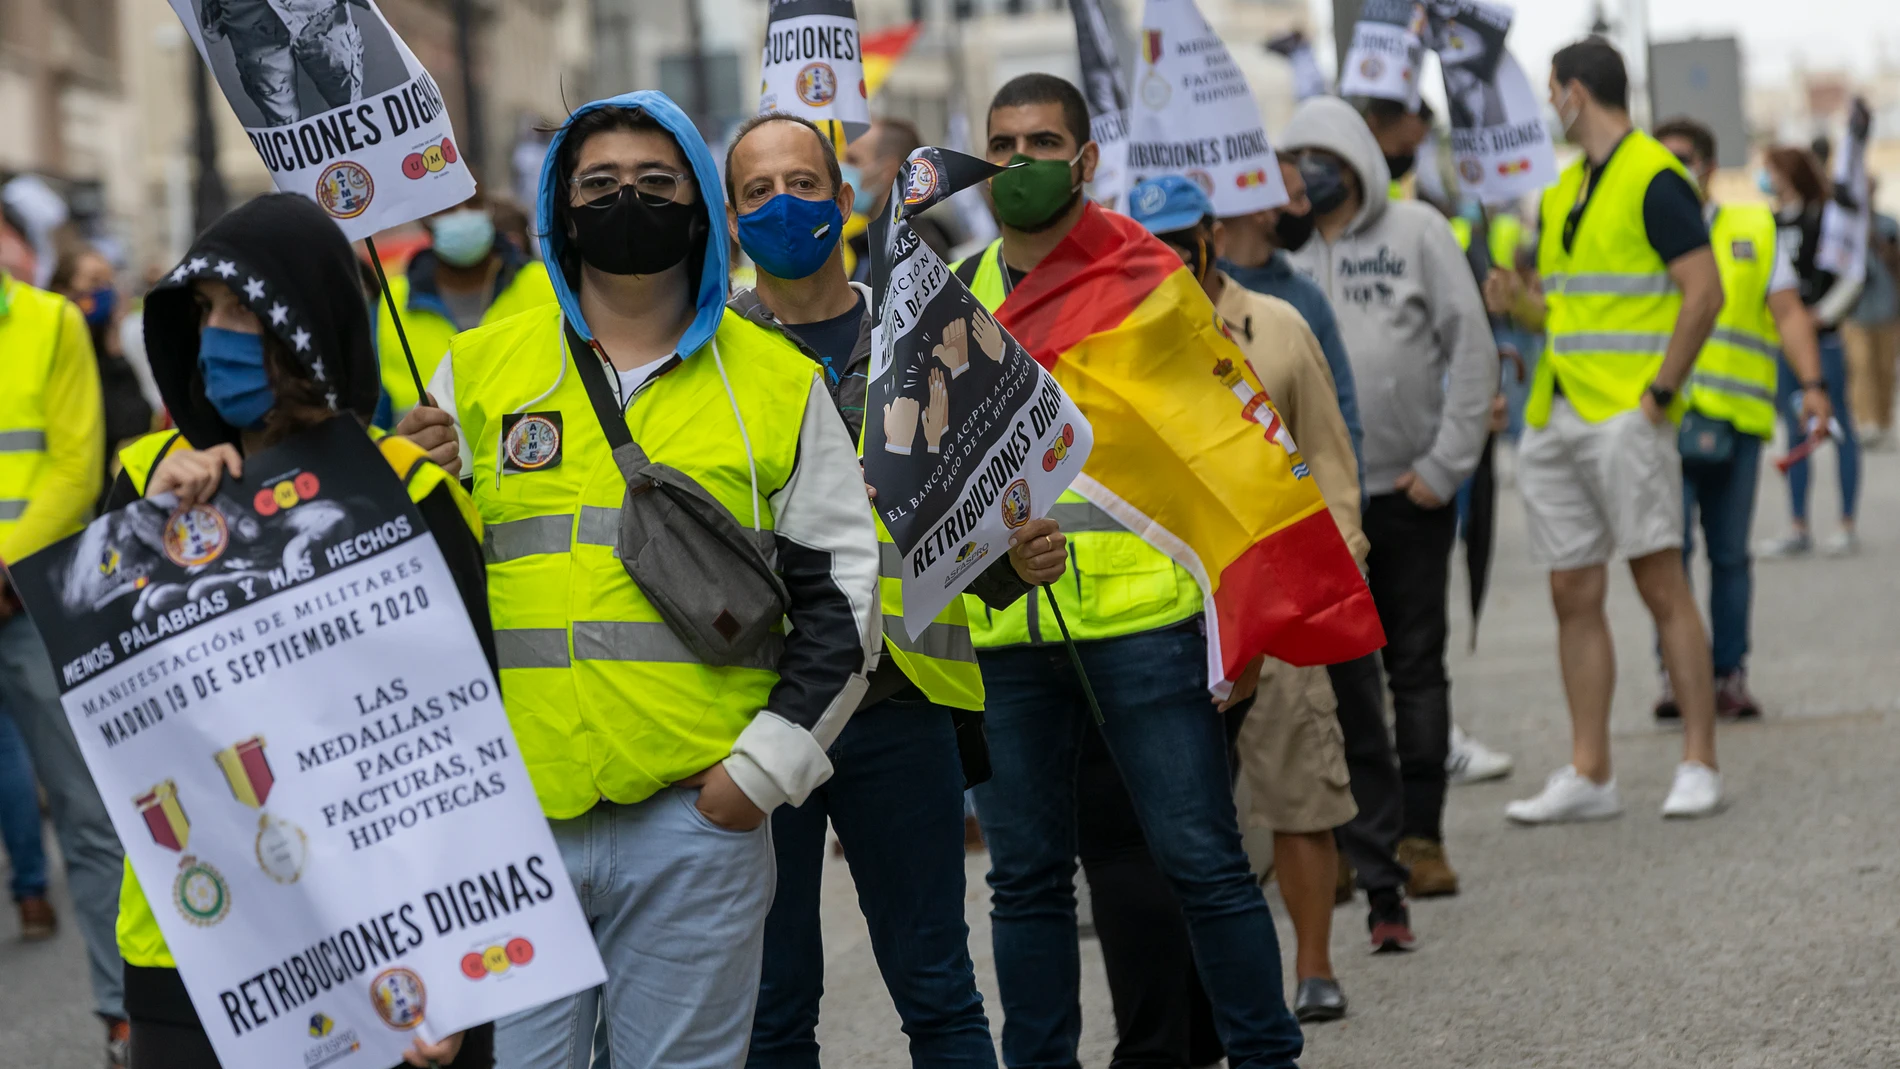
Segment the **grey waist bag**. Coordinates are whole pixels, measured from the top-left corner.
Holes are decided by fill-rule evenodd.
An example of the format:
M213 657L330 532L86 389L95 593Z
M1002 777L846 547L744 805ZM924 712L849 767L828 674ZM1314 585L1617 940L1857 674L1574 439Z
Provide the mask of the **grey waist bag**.
M773 667L776 659L767 643L789 606L789 594L776 569L776 545L773 533L743 526L722 503L684 471L652 461L633 439L593 349L568 325L569 348L627 488L620 512L615 551L626 571L659 613L670 630L699 661L714 666Z

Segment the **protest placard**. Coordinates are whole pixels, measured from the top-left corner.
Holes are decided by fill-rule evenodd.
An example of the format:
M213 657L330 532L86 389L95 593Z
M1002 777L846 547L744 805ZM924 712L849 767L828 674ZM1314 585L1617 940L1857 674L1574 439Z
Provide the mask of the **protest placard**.
M170 0L279 190L315 199L353 241L461 203L475 193L475 180L460 153L439 88L371 0Z
M1250 87L1222 41L1191 0L1147 0L1141 30L1142 55L1136 79L1127 162L1129 186L1165 174L1180 174L1195 182L1208 195L1218 216L1235 216L1277 207L1287 202L1286 189Z
M1046 513L1079 472L1091 448L1092 430L1072 401L917 234L909 218L1004 169L980 159L930 146L912 153L893 188L890 220L873 231L874 287L877 308L863 438L864 478L877 491L874 505L903 558L905 629L913 639L982 572L1007 554L1009 534Z
M1506 38L1514 18L1511 8L1478 0L1437 0L1431 10L1429 33L1433 50L1439 55L1450 115L1452 160L1463 192L1485 204L1509 204L1555 183L1558 175L1550 132L1544 121L1541 104L1524 72L1506 48Z
M243 480L227 480L211 501L179 511L161 499L138 501L12 567L12 577L48 648L75 735L136 875L222 1065L388 1069L418 1035L434 1039L604 982L604 969L510 730L494 678L442 553L387 463L354 422L339 418L245 461Z
M1837 197L1828 199L1823 210L1815 261L1817 266L1846 280L1863 280L1866 274L1870 235L1870 187L1866 156L1873 117L1865 100L1856 98L1851 108L1845 145L1835 153L1833 183L1855 206L1850 208Z
M1302 31L1294 30L1269 40L1266 45L1268 50L1286 59L1293 75L1294 95L1297 101L1329 93L1329 82L1320 67L1311 43Z
M1364 96L1400 101L1414 111L1420 103L1420 80L1428 22L1424 6L1416 0L1365 0L1339 73L1338 90L1342 97Z
M846 144L869 129L868 93L864 72L858 25L852 0L770 0L762 61L760 112L778 111L799 116L821 125L828 121L838 121Z
M1113 210L1119 206L1129 187L1126 172L1129 101L1114 40L1099 0L1069 0L1075 23L1083 94L1089 105L1090 135L1098 146L1099 160L1090 189L1091 198Z

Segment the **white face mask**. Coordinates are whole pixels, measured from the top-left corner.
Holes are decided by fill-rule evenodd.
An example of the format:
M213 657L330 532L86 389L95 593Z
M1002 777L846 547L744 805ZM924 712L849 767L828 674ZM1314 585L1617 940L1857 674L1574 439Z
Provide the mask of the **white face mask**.
M1572 91L1566 88L1556 108L1562 130L1567 138L1571 136L1575 126L1581 118L1582 110L1581 105L1572 110Z

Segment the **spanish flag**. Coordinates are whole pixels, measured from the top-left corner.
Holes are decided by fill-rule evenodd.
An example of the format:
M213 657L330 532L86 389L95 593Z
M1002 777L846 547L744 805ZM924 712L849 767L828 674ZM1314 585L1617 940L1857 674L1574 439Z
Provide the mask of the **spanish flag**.
M890 72L921 34L923 27L921 22L908 22L861 36L860 51L866 87L867 97L874 97Z
M1289 433L1200 286L1175 253L1132 221L1091 203L1074 229L1011 293L996 317L1051 373L1094 425L1095 447L1073 488L1195 576L1203 591L1208 621L1211 689L1223 696L1253 658L1263 653L1296 665L1332 664L1358 658L1383 646L1384 637L1372 599Z

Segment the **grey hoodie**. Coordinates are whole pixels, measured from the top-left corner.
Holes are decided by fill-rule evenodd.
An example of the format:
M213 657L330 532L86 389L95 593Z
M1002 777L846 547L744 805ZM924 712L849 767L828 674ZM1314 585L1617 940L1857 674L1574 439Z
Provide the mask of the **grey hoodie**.
M1356 171L1367 201L1336 242L1328 243L1317 233L1289 259L1297 270L1314 280L1332 302L1356 383L1364 437L1365 492L1369 495L1389 493L1401 475L1414 470L1438 498L1448 502L1476 467L1487 432L1490 402L1498 387L1499 359L1480 291L1444 217L1426 203L1387 200L1390 175L1377 142L1354 108L1337 97L1314 97L1299 105L1279 143L1284 152L1317 147L1339 155Z

